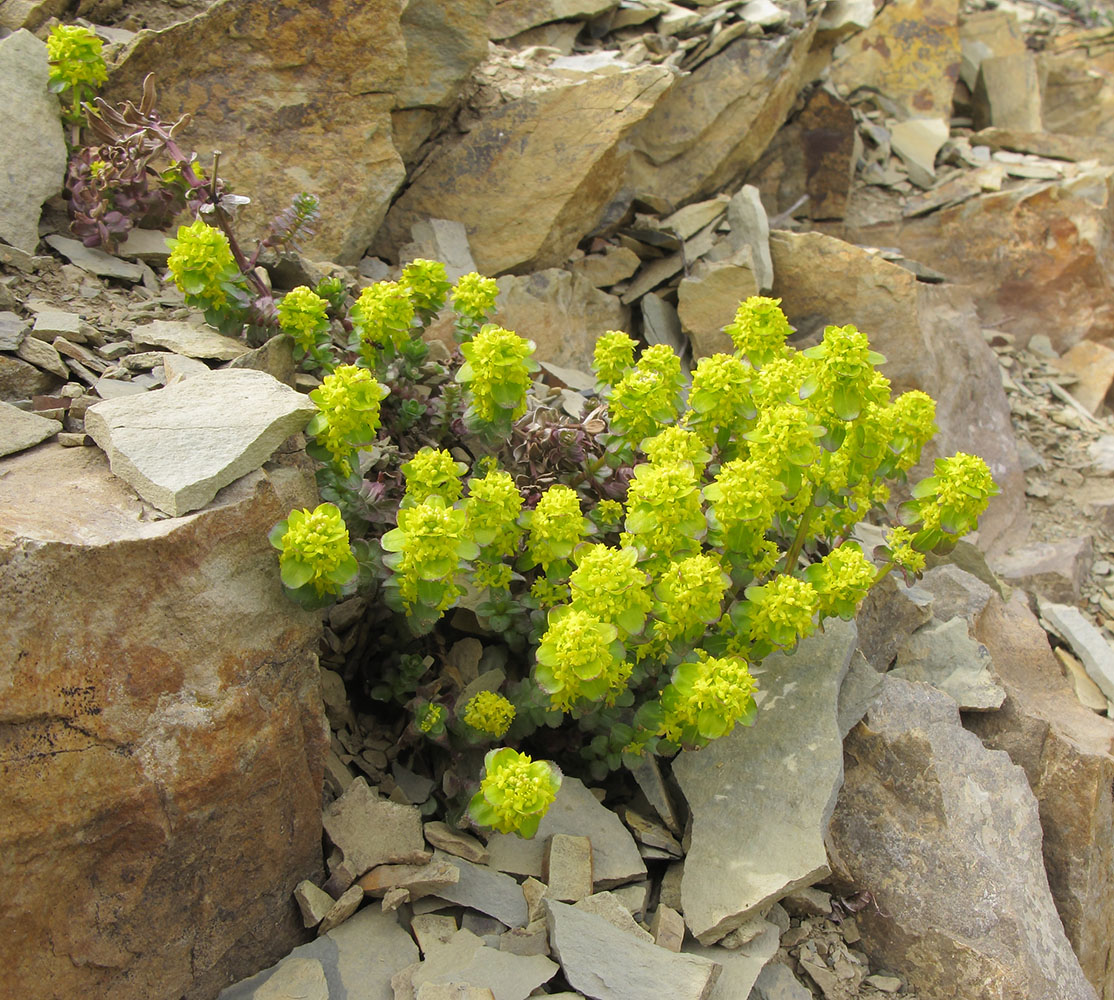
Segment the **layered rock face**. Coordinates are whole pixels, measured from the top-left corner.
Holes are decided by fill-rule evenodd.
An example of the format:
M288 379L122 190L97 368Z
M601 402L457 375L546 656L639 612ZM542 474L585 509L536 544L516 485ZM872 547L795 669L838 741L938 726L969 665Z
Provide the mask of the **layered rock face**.
M327 734L320 697L316 651L321 626L283 597L266 533L293 506L313 503L313 482L295 467L252 473L225 489L207 509L184 518L160 519L113 476L100 451L46 446L7 459L0 483L0 604L10 612L0 635L0 877L7 898L0 920L0 954L10 995L103 998L202 997L277 958L300 940L291 894L296 883L320 869L321 785Z

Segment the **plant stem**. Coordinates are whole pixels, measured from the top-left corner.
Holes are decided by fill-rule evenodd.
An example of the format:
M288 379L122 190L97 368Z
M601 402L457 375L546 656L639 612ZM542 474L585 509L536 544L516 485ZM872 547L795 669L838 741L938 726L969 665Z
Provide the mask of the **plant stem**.
M787 553L783 572L792 573L795 567L807 536L808 528L815 508L811 501L811 494L810 501L800 519L795 537Z

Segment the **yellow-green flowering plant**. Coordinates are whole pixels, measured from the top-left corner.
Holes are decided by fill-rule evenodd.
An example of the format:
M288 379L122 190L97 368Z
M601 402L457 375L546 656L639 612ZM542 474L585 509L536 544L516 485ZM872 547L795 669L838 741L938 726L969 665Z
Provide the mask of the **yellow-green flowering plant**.
M61 94L68 90L72 101L66 112L66 120L71 124L79 124L82 120L81 106L107 79L107 67L102 54L102 40L87 28L79 25L58 24L52 28L46 42L49 62L48 89L52 92Z
M560 784L556 766L532 755L564 744L560 764L599 778L633 755L699 747L758 718L751 666L776 650L790 651L829 617L851 618L872 586L894 568L911 577L922 571L926 552L944 550L974 525L996 489L983 460L964 454L936 460L935 474L914 487L882 545L868 555L851 536L861 520L888 520L891 485L902 485L935 431L933 400L917 390L894 398L866 336L852 326L828 326L818 346L798 352L785 341L791 329L776 300L757 296L741 303L727 330L736 350L701 359L688 377L672 350L659 344L640 351L627 334L609 330L597 342L593 361L599 398L579 420L545 404L530 341L491 322L497 286L478 275L465 275L453 288L431 262L414 261L397 281L365 287L350 313L350 347L312 396L320 411L308 427L324 469L323 494L338 504L355 535L351 550L382 646L366 685L373 698L405 706L409 720L402 743L444 755L450 815L530 837ZM444 650L467 631L481 634L493 688L465 698L466 677L445 659ZM309 554L284 557L283 578L331 595L353 563L318 569ZM303 289L286 310L291 334L309 342L322 329L322 306ZM439 313L452 310L459 342L447 363L430 360L424 334ZM478 746L490 746L482 779L455 770Z
M324 502L311 511L307 509L292 511L288 518L274 526L269 536L270 543L280 551L279 561L281 580L289 595L305 607L319 607L332 603L358 575L358 565L351 548L348 530L338 507Z

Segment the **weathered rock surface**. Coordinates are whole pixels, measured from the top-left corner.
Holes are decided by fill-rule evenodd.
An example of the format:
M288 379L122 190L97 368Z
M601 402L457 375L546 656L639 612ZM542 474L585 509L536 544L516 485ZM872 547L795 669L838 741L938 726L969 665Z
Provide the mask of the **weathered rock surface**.
M1090 535L1047 542L1037 542L1016 547L993 559L994 570L1007 582L1053 602L1074 603L1080 599L1082 584L1088 573L1093 555L1093 544Z
M717 946L706 946L690 943L684 947L683 952L715 962L721 966L721 972L709 996L709 1000L731 1000L749 996L761 971L777 951L779 940L779 928L770 922L763 922L760 932L738 948L729 949Z
M401 24L407 59L405 73L395 91L397 104L401 107L444 107L451 103L474 68L488 53L488 20L493 8L493 0L466 0L451 4L440 3L435 0L410 0L402 9Z
M362 911L314 941L299 946L280 962L250 978L225 989L220 995L220 1000L334 1000L341 997L375 1000L392 1000L391 979L400 969L417 960L418 950L410 934L399 925L396 913L382 913L378 907L365 907ZM324 992L319 992L322 981L325 986Z
M9 897L0 920L7 989L23 996L212 997L221 985L275 961L302 938L292 890L320 869L320 790L328 735L320 701L316 652L321 626L283 597L266 534L292 507L314 503L313 477L287 468L254 473L225 490L207 510L185 518L152 522L97 449L45 447L7 458L0 488L0 601L21 611L0 632L0 875Z
M1111 112L1114 107L1114 60L1111 56L1111 30L1099 28L1065 33L1058 37L1047 52L1041 53L1040 64L1042 83L1042 109L1044 125L1047 131L1093 139L1114 140Z
M891 674L909 681L928 683L952 697L961 709L983 711L999 708L1005 698L1005 692L997 683L992 659L986 647L970 637L966 618L954 618L945 622L934 621L912 634L898 652L896 662Z
M753 669L758 685L758 720L752 728L740 727L699 751L679 754L672 768L693 816L681 890L683 914L691 933L706 945L723 937L761 907L797 887L814 884L829 872L823 838L842 778L843 758L836 709L838 692L857 644L854 624L832 620L824 633L804 640L793 656L775 654ZM740 841L739 830L762 829L763 837Z
M248 346L242 341L222 335L210 328L183 321L167 320L156 320L135 328L132 332L132 340L137 346L159 347L187 357L226 361L230 361L248 353Z
M114 473L128 482L146 500L173 517L203 507L223 487L266 462L281 443L303 428L316 409L312 401L262 372L229 369L199 375L156 392L103 401L86 410L86 430L107 454Z
M669 997L673 1000L707 1000L720 973L720 966L706 958L675 953L638 939L614 927L603 918L560 902L545 900L544 904L551 947L569 984L596 1000L641 1000L653 996Z
M554 801L540 823L537 834L530 840L524 840L512 834L494 834L488 841L491 867L516 874L540 877L543 871L546 839L556 833L589 837L592 847L595 889L603 889L633 881L645 876L646 869L633 838L614 813L602 806L579 779L566 776Z
M0 402L0 456L11 454L30 448L55 434L62 429L62 424L56 420L49 419L34 413L24 411L5 402Z
M791 322L800 329L813 329L831 323L853 323L869 336L872 347L888 359L879 369L892 381L894 395L917 387L936 399L936 417L940 432L925 451L924 466L931 458L964 449L984 457L1002 491L980 520L979 546L988 551L1011 544L1028 529L1023 499L1024 483L1006 399L1001 387L996 357L983 341L978 320L965 293L946 285L930 285L918 281L910 272L860 248L819 233L794 233L774 231L770 242L776 278L774 290Z
M105 96L109 101L138 100L145 74L156 72L160 113L168 120L186 112L194 115L188 138L193 149L222 151L221 173L237 191L255 199L243 218L242 233L256 236L302 190L329 197L314 237L304 243L318 258L354 264L380 225L391 198L404 179L403 164L393 144L390 112L406 66L407 54L401 22L402 0L331 0L309 5L288 0L218 0L202 14L159 32L139 34L112 75Z
M1046 334L1059 354L1084 338L1103 339L1114 327L1110 274L1114 273L1114 241L1110 226L1114 167L1096 167L1066 181L1023 185L971 198L958 205L915 218L852 228L847 238L868 245L897 247L908 257L936 269L972 293L982 325L1013 334L1024 345L1033 334Z
M394 257L415 222L432 216L464 223L475 261L483 274L536 271L562 263L585 233L593 228L622 182L627 155L619 143L673 82L666 69L652 65L537 92L497 108L455 143L441 147L426 160L423 171L393 205L373 249L382 256ZM575 144L565 141L570 134L579 137Z
M6 97L0 113L0 135L5 136L0 151L0 174L6 181L0 188L0 238L28 253L34 253L39 241L38 224L43 202L61 191L67 162L67 152L61 124L57 97L46 89L49 69L46 45L28 31L19 30L0 41L0 88Z
M525 897L519 884L512 878L490 867L474 864L463 859L435 852L435 860L451 865L459 874L456 881L439 889L437 894L444 899L489 915L509 927L523 927L529 922L529 914Z
M990 751L962 727L954 701L927 686L887 677L878 699L846 742L847 764L844 786L831 825L833 868L856 885L869 885L882 912L862 911L857 918L867 952L906 977L918 996L931 1000L975 995L993 1000L1091 1000L1096 996L1084 977L1055 910L1041 856L1041 831L1036 804L1023 772L1003 754Z
M1066 642L1081 660L1088 674L1109 700L1114 701L1114 651L1101 632L1074 606L1066 606L1044 601L1038 601L1040 614L1053 632Z
M1114 803L1109 792L1114 785L1114 721L1097 716L1077 702L1049 648L1047 636L1018 594L1008 605L993 598L980 619L977 634L993 655L1008 699L1000 711L972 717L967 723L989 748L1004 750L1024 771L1038 801L1043 832L1043 855L1049 883L1062 923L1089 981L1105 999L1114 996Z
M770 38L737 40L678 81L629 138L637 154L631 161L626 190L635 196L651 196L678 205L703 194L710 195L744 173L755 162L787 116L801 84L801 72L815 29L815 19L789 34Z

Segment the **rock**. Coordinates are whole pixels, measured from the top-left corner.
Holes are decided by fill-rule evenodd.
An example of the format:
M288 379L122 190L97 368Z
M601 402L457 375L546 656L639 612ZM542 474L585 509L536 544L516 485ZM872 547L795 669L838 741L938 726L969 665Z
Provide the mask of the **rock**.
M137 381L102 377L96 380L93 387L100 398L105 400L145 394L148 390L145 385Z
M1106 713L1110 702L1091 678L1080 661L1065 648L1058 647L1053 650L1073 691L1080 703L1095 712Z
M35 336L24 338L16 353L18 357L40 369L58 377L64 380L68 380L70 374L58 351L54 347Z
M319 960L304 958L293 958L282 963L273 976L265 983L254 991L252 995L253 1000L288 1000L292 997L296 997L300 1000L329 1000L329 988L324 968Z
M132 339L138 349L159 347L187 357L228 361L238 358L246 353L246 346L244 342L219 334L211 328L177 320L158 320L132 329Z
M154 267L165 267L170 251L166 241L171 234L165 231L133 228L117 246L117 256L140 260Z
M495 1000L495 995L491 989L453 983L436 984L427 982L420 986L415 995L415 1000Z
M425 850L420 814L416 807L403 805L379 798L363 777L358 777L348 786L343 795L324 810L323 827L331 843L341 852L342 858L330 864L331 876L327 888L336 896L367 871L379 865L421 865L429 860L429 852Z
M477 267L471 253L466 229L461 223L437 218L416 221L411 227L413 242L405 245L400 251L400 261L407 262L417 258L431 259L445 263L448 280L455 281L465 274L475 272ZM377 276L376 280L386 277L385 273Z
M303 243L312 258L354 264L371 241L405 172L392 140L391 111L408 62L402 23L403 0L376 0L365 5L339 0L307 5L285 0L219 0L198 15L158 32L138 34L113 72L103 97L111 103L140 97L144 76L156 72L159 110L168 122L187 112L193 116L188 138L191 149L224 151L219 168L233 189L255 199L236 222L240 239L257 236L303 190L329 196L314 236ZM266 24L265 36L242 29L243 24Z
M525 897L521 887L514 879L491 868L436 852L433 860L448 863L459 871L458 881L438 889L438 897L489 915L509 927L523 927L530 921Z
M674 836L663 827L628 807L622 807L619 812L621 817L638 842L652 848L664 851L677 859L683 856L683 851L680 844Z
M26 336L31 324L14 313L9 311L0 312L0 351L16 351Z
M50 343L58 336L62 336L76 343L83 343L86 339L81 318L76 314L60 310L46 309L37 314L31 332L31 336Z
M1110 964L1111 942L1114 938L1114 823L1110 805L1110 789L1114 783L1114 721L1097 716L1076 701L1049 650L1047 637L1019 594L1007 605L993 598L982 617L977 635L990 649L1008 696L1002 710L971 717L970 726L990 748L1004 750L1024 770L1038 800L1043 834L1044 860L1052 893L1067 935L1090 982L1107 998L1114 993L1114 976Z
M693 268L690 274L682 279L678 291L678 315L682 328L688 335L692 343L694 357L705 357L718 352L733 353L733 343L723 329L732 319L738 304L747 298L758 294L759 288L749 246L745 247L727 259L715 262L699 261Z
M104 251L84 246L80 241L56 235L45 236L45 242L76 266L94 275L135 283L141 280L143 272L139 265L130 263Z
M897 247L907 257L934 268L967 289L974 299L982 326L1014 335L1022 346L1035 334L1047 334L1059 355L1082 339L1103 339L1114 324L1110 274L1114 272L1114 244L1110 220L1114 189L1114 168L1102 167L1084 171L1072 179L1044 184L1024 185L966 200L961 204L899 223L860 226L849 229L846 238L868 245Z
M393 259L414 222L433 216L453 219L465 225L474 259L483 274L536 271L563 263L585 233L594 228L622 182L626 155L620 142L672 83L672 75L662 67L648 66L536 92L491 111L463 137L432 152L423 164L423 170L392 207L374 245L375 254ZM566 142L568 135L578 136L578 142Z
M152 520L95 449L47 446L6 458L0 486L0 591L4 606L22 609L0 633L0 661L9 665L0 701L0 717L10 720L0 772L0 869L10 902L0 917L7 986L20 995L149 997L215 994L220 985L274 961L302 938L292 894L297 883L318 873L321 861L319 800L327 734L318 691L316 656L321 626L283 596L266 532L294 506L314 503L313 478L292 467L256 472L226 489L206 511L177 520Z
M1042 128L1040 89L1036 62L1032 53L1024 51L1018 53L981 59L978 76L973 98L973 110L974 124L977 129L993 126L1027 132L1040 132Z
M669 997L673 1000L708 1000L721 967L714 962L695 956L673 954L653 944L638 940L613 927L602 918L556 901L544 900L552 952L557 958L566 979L572 987L597 1000L643 1000L651 996Z
M548 886L547 897L572 903L591 895L593 890L592 848L590 838L564 834L555 834L548 840L543 877Z
M36 395L47 394L60 384L57 378L21 360L0 354L0 401L12 401L28 399Z
M962 728L955 702L929 687L886 676L881 695L848 739L845 784L830 825L833 867L854 885L870 885L881 911L866 907L856 918L866 952L903 975L917 995L1093 999L1056 914L1041 857L1041 830L1035 801L1022 772L1002 753L987 751L975 736Z
M1105 345L1087 339L1076 344L1053 363L1061 370L1077 377L1078 381L1070 387L1071 395L1092 414L1098 414L1114 379L1114 350Z
M945 563L925 572L917 587L931 595L931 615L938 621L945 622L957 617L962 618L972 627L976 625L982 613L995 593L992 588L978 578L954 565Z
M167 385L195 376L208 374L211 369L202 361L182 355L173 353L165 353L163 357L163 366Z
M767 904L799 886L814 884L828 873L823 837L842 777L842 749L836 714L837 694L858 640L853 622L828 621L825 633L806 638L792 656L774 654L753 669L758 685L758 718L753 728L739 728L697 752L683 752L673 761L673 771L691 810L691 833L682 882L682 911L691 933L705 944L717 941ZM739 842L739 829L763 829L763 837Z
M1040 615L1048 625L1080 658L1088 674L1108 699L1114 700L1114 651L1098 629L1085 618L1077 607L1058 604L1043 600L1039 600Z
M1092 561L1092 542L1089 536L1050 542L1039 542L1013 549L993 561L994 570L1007 582L1053 602L1079 602L1082 585Z
M626 907L616 892L604 891L583 898L574 904L577 910L601 917L614 927L643 941L654 942L654 936L638 923L630 909ZM545 898L550 898L547 890Z
M677 911L666 905L659 905L656 909L650 925L650 930L655 944L669 951L677 953L681 951L685 935L685 926L683 917Z
M811 1000L813 994L800 983L787 966L775 961L767 964L759 973L750 996L750 1000Z
M395 977L395 998L413 997L423 984L442 984L455 983L490 989L496 1000L523 1000L544 983L549 981L557 971L557 965L542 955L522 956L485 946L481 938L466 930L459 930L448 942L429 953L421 964L411 969L407 977Z
M872 0L829 0L823 9L818 25L819 31L823 33L841 34L868 27L874 19L875 10Z
M856 165L861 153L861 142L855 117L849 105L824 88L818 88L808 100L798 119L806 176L805 190L808 196L808 214L812 220L841 219L845 216ZM766 287L772 287L772 279Z
M682 77L628 138L637 155L632 159L626 189L636 197L658 197L677 205L702 195L709 196L741 177L757 160L787 116L802 82L801 75L815 29L815 20L787 34L759 39L738 39Z
M760 973L778 950L779 930L777 925L760 920L758 932L747 941L731 949L719 946L703 946L689 942L684 949L684 953L708 959L720 965L722 969L721 973L709 996L709 1000L732 1000L743 997L749 997Z
M449 861L438 859L423 865L381 865L374 868L358 879L357 883L365 893L373 897L381 898L393 889L401 888L407 890L408 898L412 900L433 894L440 894L440 891L459 882L460 876L459 868Z
M909 117L945 117L950 115L954 86L959 74L960 50L957 23L958 0L901 0L878 12L870 26L845 42L842 55L832 64L831 79L842 95L846 95L857 88L865 87L880 93L893 102Z
M676 834L680 835L682 828L681 818L674 800L674 795L665 781L658 757L651 755L643 755L639 757L624 761L624 766L631 774L649 803L666 826Z
M0 0L0 24L12 32L24 27L30 31L37 31L50 17L60 17L65 11L68 0Z
M1005 395L1000 388L997 359L982 337L978 318L965 295L953 287L920 283L911 273L864 250L819 233L794 233L773 232L770 243L776 277L774 290L791 322L802 330L852 322L868 335L872 347L888 359L879 369L891 380L894 394L918 387L936 399L937 438L927 446L921 468L931 470L930 459L959 450L975 452L986 460L1001 490L980 521L979 545L985 552L1007 547L1028 529L1023 504L1024 483Z
M643 335L648 344L666 344L679 354L686 350L687 340L682 329L676 307L653 292L647 292L638 300L643 322Z
M316 407L307 398L259 371L213 371L149 394L103 401L86 410L85 429L108 455L112 471L128 482L145 500L174 517L203 507L225 486L265 463L281 443L303 428Z
M228 363L228 368L255 370L265 372L293 389L296 384L296 370L293 339L287 334L278 334L268 340L258 348L240 354Z
M324 934L345 922L359 907L363 901L364 895L362 887L358 885L352 885L342 893L326 914L318 928L318 934Z
M682 241L690 238L725 214L730 201L726 195L719 195L714 198L684 206L660 221L662 232L673 233Z
M1114 103L1114 65L1108 51L1108 29L1084 30L1061 33L1053 45L1040 56L1040 74L1042 79L1043 117L1044 126L1048 131L1092 139L1114 140L1114 130L1111 126L1110 116Z
M411 929L423 954L427 954L433 949L448 942L458 930L456 918L448 915L430 913L428 914L417 914L412 917L410 923Z
M13 454L32 447L62 430L62 425L59 421L46 418L37 414L25 411L0 400L0 456Z
M299 883L294 893L295 900L298 904L304 924L307 928L312 928L321 923L332 908L335 902L330 895L308 879Z
M521 276L505 276L499 279L499 294L494 321L536 343L535 359L590 372L596 338L606 331L627 328L630 315L617 298L595 288L584 278L558 268Z
M46 45L28 31L18 30L0 41L0 86L6 97L0 116L0 132L5 138L0 155L0 174L9 180L0 191L0 238L26 253L34 253L39 241L38 224L43 203L62 190L67 160L67 152L61 124L58 99L46 89L49 69Z
M423 830L426 841L434 847L448 854L482 865L487 863L489 859L487 850L481 842L471 835L453 829L443 822L429 822L424 824Z
M491 867L501 871L538 877L542 874L546 839L557 832L589 837L592 845L595 888L603 890L645 877L646 869L632 837L614 813L604 807L578 779L566 775L555 799L541 822L533 840L524 840L512 834L493 834L488 841Z
M488 54L487 22L493 7L492 0L474 0L446 5L430 0L411 0L402 11L401 24L407 59L405 73L395 92L398 107L447 107L457 98L463 85L474 69Z
M635 253L627 247L617 246L607 246L601 254L591 254L570 264L570 269L574 275L584 278L588 283L597 288L606 288L625 280L633 275L640 265L641 261Z
M332 931L294 949L289 956L270 968L221 992L219 1000L271 1000L316 999L317 994L298 992L291 982L290 967L304 968L306 963L317 963L324 972L326 981L334 985L323 996L332 1000L339 996L372 1000L391 1000L391 977L401 969L418 958L418 950L410 936L399 924L394 913L384 914L374 907L367 907Z
M618 5L618 0L497 0L488 24L489 38L497 41L509 38L532 28L557 20L576 19L580 20L592 18L611 10Z
M769 243L770 230L765 209L759 197L758 189L749 184L743 186L730 200L727 211L727 217L730 228L729 240L736 250L741 250L743 246L749 247L755 276L760 291L767 292L773 287L774 275Z
M1006 693L997 683L992 661L986 647L970 638L967 620L955 617L949 621L928 624L912 634L898 652L896 664L890 675L910 681L928 683L952 697L962 710L985 711L1000 708Z
M841 738L845 738L850 731L862 718L869 706L878 694L881 685L880 674L866 659L861 650L856 650L851 660L848 671L840 687L837 722Z
M949 136L948 122L942 118L914 118L895 124L891 130L891 144L893 150L905 163L911 181L921 187L928 188L935 183L935 157Z

